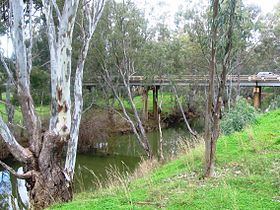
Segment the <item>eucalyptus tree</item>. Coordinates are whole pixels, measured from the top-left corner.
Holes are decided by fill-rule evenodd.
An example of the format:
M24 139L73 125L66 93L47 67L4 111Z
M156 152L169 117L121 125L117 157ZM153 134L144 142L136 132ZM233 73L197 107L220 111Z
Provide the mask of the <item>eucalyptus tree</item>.
M103 11L105 0L85 0L80 2L79 0L64 0L63 10L59 8L55 1L45 0L42 1L42 8L45 16L48 38L50 58L51 78L51 112L49 128L47 131L42 130L41 121L36 112L32 96L31 97L30 78L32 67L33 25L32 9L33 1L31 0L26 4L21 0L10 0L9 5L9 11L12 17L11 24L11 32L15 55L16 77L12 79L16 87L25 127L28 137L28 147L24 147L18 143L11 131L0 116L0 132L5 144L13 156L25 166L24 173L22 174L17 173L3 162L0 162L2 166L9 170L14 176L26 180L32 209L41 209L50 205L55 202L68 201L72 199L74 169L75 165L79 127L82 109L82 89L83 69L89 46L90 41ZM84 19L80 38L82 42L79 59L76 67L74 84L70 81L73 30L79 3L84 15ZM65 166L63 167L62 156L64 145L68 145L66 156ZM70 91L71 85L74 85L74 100L72 109ZM9 69L7 69L8 74L12 75Z
M247 62L249 63L245 66L249 68L251 67L251 71L257 68L260 71L279 71L280 61L280 33L279 34L280 28L279 18L280 16L280 3L275 7L274 12L269 13L260 20L259 28L258 32L258 43L252 52L253 58Z
M226 82L226 76L228 71L231 64L232 38L234 25L236 2L236 0L231 0L225 1L223 5L219 0L213 0L211 6L212 17L210 21L211 27L211 32L210 36L211 44L211 57L209 63L209 74L208 95L206 104L205 125L205 131L204 135L205 145L205 177L210 177L214 175L215 160L216 150L216 145L220 132L220 120L222 115L221 111L223 104L223 99ZM218 53L222 55L221 66L220 74L219 72L217 66L218 66Z

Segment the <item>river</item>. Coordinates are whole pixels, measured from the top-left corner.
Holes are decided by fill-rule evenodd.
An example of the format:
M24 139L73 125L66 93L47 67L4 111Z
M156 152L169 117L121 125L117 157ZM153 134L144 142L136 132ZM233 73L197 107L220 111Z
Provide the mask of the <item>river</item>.
M128 173L133 172L139 163L143 154L143 151L138 144L134 135L130 134L126 135L117 135L110 138L105 142L97 142L94 147L99 148L91 153L83 154L78 154L75 173L75 192L88 191L94 190L98 184L106 182L106 180L112 171L119 171L119 173ZM11 176L9 172L0 168L0 209L24 209L28 204L28 198L24 180L18 180ZM165 155L175 155L181 142L182 137L187 139L188 135L185 129L180 127L178 128L171 128L163 130L163 139L164 137L163 149ZM148 132L148 138L151 144L154 154L157 154L159 134L158 132ZM21 172L22 168L17 162L13 162L13 160L6 160L6 162L12 166L16 171Z

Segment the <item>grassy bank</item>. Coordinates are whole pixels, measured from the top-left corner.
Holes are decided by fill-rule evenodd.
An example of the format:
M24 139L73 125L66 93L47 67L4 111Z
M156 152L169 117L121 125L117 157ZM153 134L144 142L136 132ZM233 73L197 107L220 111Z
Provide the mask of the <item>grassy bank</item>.
M200 146L170 162L164 165L157 167L141 178L136 179L122 178L118 181L119 185L101 189L90 193L83 193L76 195L73 202L52 207L51 209L156 209L160 208L173 209L280 209L280 109L260 117L254 125L248 126L244 131L220 138L218 142L216 177L208 180L201 179L202 176L203 146Z
M162 99L162 112L168 114L174 111L174 106L176 109L176 100L175 95L169 92L160 92L158 96L158 101L159 103ZM141 111L143 108L143 99L141 95L137 95L133 97L134 104L135 103L136 110ZM153 110L153 95L152 91L149 91L148 98L148 110L151 111ZM104 98L102 97L97 97L96 100L97 105L101 107L106 107L108 104ZM127 110L131 110L132 108L130 103L128 99L126 98L122 98L124 105ZM121 109L121 107L116 99L115 101L114 99L114 108L119 109ZM180 101L183 102L183 97L180 97ZM111 100L110 103L112 102Z
M42 106L38 106L37 105L36 110L40 117L44 118L49 116L50 110L50 106L46 105ZM15 109L14 117L14 121L19 124L22 124L22 114L19 106L16 106ZM6 121L7 121L6 109L5 104L1 103L0 104L0 112L5 122Z
M163 92L163 93L159 95L159 101L163 100L162 107L162 112L165 113L169 114L173 111L176 104L173 94L167 92ZM35 106L37 112L41 118L48 118L50 113L50 105L45 105L43 106ZM135 96L133 99L136 107L139 112L140 113L143 108L143 103L142 96ZM19 106L15 106L15 108L14 121L17 123L22 124L22 114ZM153 98L152 91L149 91L148 100L148 109L151 113L153 109ZM0 113L5 121L7 121L6 108L4 103L0 103ZM107 105L106 101L103 98L99 98L95 101L98 101L98 106L102 107L106 107ZM123 102L127 110L131 110L131 107L130 103L127 99L123 99ZM113 106L117 109L121 109L120 105L116 100ZM2 97L4 101L5 99L5 94L2 94Z

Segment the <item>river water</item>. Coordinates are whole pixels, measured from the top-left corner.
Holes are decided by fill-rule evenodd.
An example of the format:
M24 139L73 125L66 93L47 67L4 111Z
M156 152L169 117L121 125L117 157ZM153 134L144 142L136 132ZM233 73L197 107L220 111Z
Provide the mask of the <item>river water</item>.
M119 173L128 173L133 172L139 163L142 155L144 155L143 151L138 144L134 135L130 134L126 135L117 135L110 138L105 142L97 142L95 146L97 150L91 153L78 155L77 160L75 174L75 191L77 192L94 190L98 184L106 182L106 180L112 171L119 171ZM0 168L0 209L24 209L28 204L28 197L24 181L12 177L9 172ZM165 155L175 155L181 142L182 138L189 138L185 128L171 128L163 130L163 136L164 140L163 147ZM159 132L152 132L148 134L148 138L151 144L154 154L157 154L159 137ZM8 159L6 162L11 165L16 171L21 172L22 168L18 163Z

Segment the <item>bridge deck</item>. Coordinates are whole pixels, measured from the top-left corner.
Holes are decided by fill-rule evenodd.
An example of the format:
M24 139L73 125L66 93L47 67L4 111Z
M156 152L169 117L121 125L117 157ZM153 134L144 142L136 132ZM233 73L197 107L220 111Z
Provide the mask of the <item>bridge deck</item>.
M161 76L163 77L156 76L152 79L148 79L143 76L131 76L129 79L129 84L132 86L166 86L174 84L180 86L192 85L203 86L208 86L208 76L185 75L180 76L175 76L167 77ZM233 85L231 86L252 87L258 86L265 87L280 87L280 76L276 77L277 76L269 77L259 77L255 75L240 75L239 77L236 75L227 75L227 86ZM94 86L99 83L94 81L90 81L88 82L84 82L83 86Z

